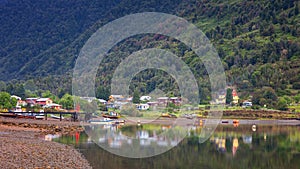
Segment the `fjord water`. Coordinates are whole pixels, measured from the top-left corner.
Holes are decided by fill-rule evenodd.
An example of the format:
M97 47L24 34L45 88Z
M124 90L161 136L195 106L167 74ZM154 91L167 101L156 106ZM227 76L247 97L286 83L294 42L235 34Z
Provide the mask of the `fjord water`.
M230 125L220 125L216 130L211 138L205 142L200 144L198 136L202 128L194 128L190 131L189 135L174 148L162 154L153 157L137 159L122 157L112 154L101 148L96 144L84 133L68 136L63 136L54 140L62 143L74 145L87 159L94 168L109 169L203 169L255 169L287 169L300 169L300 126L266 125L257 126L256 131L253 131L251 125L240 125L237 127ZM144 126L110 126L114 132L126 134L129 137L137 137L142 133L146 133L147 137L153 137L153 133L159 133L166 126L155 126L148 125ZM121 148L126 145L119 142L118 146L115 146L116 149ZM167 146L154 141L151 145L156 144L160 146ZM144 141L142 146L147 146Z

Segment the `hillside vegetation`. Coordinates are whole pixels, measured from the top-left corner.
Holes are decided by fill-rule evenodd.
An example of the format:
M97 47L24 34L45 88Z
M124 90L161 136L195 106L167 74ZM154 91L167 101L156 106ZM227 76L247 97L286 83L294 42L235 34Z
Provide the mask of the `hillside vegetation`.
M0 33L0 61L2 65L0 69L0 79L7 84L2 83L2 90L18 94L16 90L23 87L22 91L29 90L34 93L37 89L50 90L56 95L61 95L71 92L71 73L80 49L93 32L110 21L132 13L153 11L169 13L185 18L202 30L215 46L223 63L226 72L228 85L237 87L239 95L246 100L250 94L259 97L257 104L263 104L270 99L278 99L283 96L290 97L299 94L300 84L300 24L299 1L273 0L253 1L229 0L225 1L219 0L172 0L160 1L156 0L144 1L137 0L89 1L78 0L74 1L24 1L13 0L0 2L0 22L1 26ZM169 37L158 35L146 34L128 38L113 48L106 59L99 66L98 76L96 80L98 96L105 93L109 94L109 85L113 73L121 61L133 52L143 49L155 47L169 50L181 57L184 62L188 64L197 78L202 101L206 102L210 100L210 86L204 66L194 53L183 44ZM131 88L132 93L136 87L142 94L146 94L158 88L169 95L178 95L178 87L175 80L164 72L155 70L146 70L136 75L132 82ZM269 98L267 94L258 95L261 87L275 93L276 97ZM35 89L31 89L29 83L34 83Z

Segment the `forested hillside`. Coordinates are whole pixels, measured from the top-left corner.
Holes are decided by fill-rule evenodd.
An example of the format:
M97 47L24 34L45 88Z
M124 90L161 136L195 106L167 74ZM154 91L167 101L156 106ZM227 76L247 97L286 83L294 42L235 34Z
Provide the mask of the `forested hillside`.
M155 0L145 1L137 0L87 1L82 0L38 1L31 0L27 1L10 0L8 1L0 1L0 45L0 61L2 65L0 69L0 80L7 82L6 86L2 85L2 90L6 90L11 93L16 91L18 87L23 91L27 90L34 91L38 89L51 90L54 94L62 96L66 92L70 93L70 85L72 70L80 49L93 32L106 23L112 20L132 13L153 11L169 13L185 18L203 31L212 42L217 50L223 62L229 85L236 86L241 96L247 98L249 94L254 95L263 87L276 93L276 97L297 95L300 88L300 26L299 1L274 0L252 1L230 0L225 1L219 0L167 0L163 1ZM177 55L190 66L198 81L202 100L210 101L210 87L207 74L200 60L183 44L171 38L158 35L145 34L129 38L113 48L110 54L100 65L97 80L97 94L108 93L110 82L113 72L121 61L133 52L143 49L155 47L169 50ZM140 92L144 94L150 93L153 89L158 88L169 94L178 94L178 88L175 81L163 71L147 70L138 74L132 82L132 91L137 87ZM34 83L35 89L30 89L29 83ZM272 98L265 97L265 102ZM24 85L17 86L18 81Z

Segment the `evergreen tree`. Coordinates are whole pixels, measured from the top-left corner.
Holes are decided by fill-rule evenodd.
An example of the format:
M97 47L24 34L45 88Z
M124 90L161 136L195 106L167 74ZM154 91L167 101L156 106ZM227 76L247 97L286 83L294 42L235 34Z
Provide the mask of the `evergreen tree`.
M232 90L233 91L231 88L228 88L226 92L226 104L230 104L233 100Z
M96 97L100 99L108 100L110 95L110 93L109 89L106 88L102 86L99 86L97 89L96 93Z
M136 103L140 103L140 98L138 90L135 90L133 96L132 102L138 104Z

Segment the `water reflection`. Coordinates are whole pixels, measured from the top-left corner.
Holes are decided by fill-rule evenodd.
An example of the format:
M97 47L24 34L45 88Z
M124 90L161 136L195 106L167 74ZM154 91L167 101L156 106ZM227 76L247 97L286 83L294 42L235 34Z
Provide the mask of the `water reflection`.
M144 125L128 125L124 126L113 124L107 124L103 125L95 125L85 126L85 130L93 141L101 147L108 151L122 156L135 158L140 157L147 157L155 155L160 154L172 148L178 144L187 134L189 128L185 128L177 126L175 127L171 126L143 124Z
M48 141L52 141L54 139L61 137L61 134L47 134L46 136L45 134L44 140Z
M84 155L89 161L94 168L127 169L137 168L144 169L172 169L176 168L181 169L207 168L248 169L256 168L261 169L271 168L278 169L283 169L288 168L295 169L299 169L300 163L300 127L296 126L257 126L257 130L253 133L251 125L239 125L237 128L230 125L219 126L209 141L199 144L199 134L202 129L198 127L189 130L189 136L181 142L176 147L165 153L154 157L141 159L131 159L118 156L112 154L92 143L88 143L88 136L83 133L80 136L79 144L76 145L72 136L67 136L60 137L58 141L66 143L71 140L69 143L74 144ZM143 148L156 143L158 147L170 146L172 140L176 141L175 137L171 140L166 140L159 134L163 131L163 127L143 126L139 127L133 126L124 126L120 127L116 126L105 127L119 135L116 140L112 140L111 146L118 150L118 146L139 145ZM98 141L108 143L109 137L99 137ZM138 138L139 142L133 141ZM126 137L125 141L122 135Z

